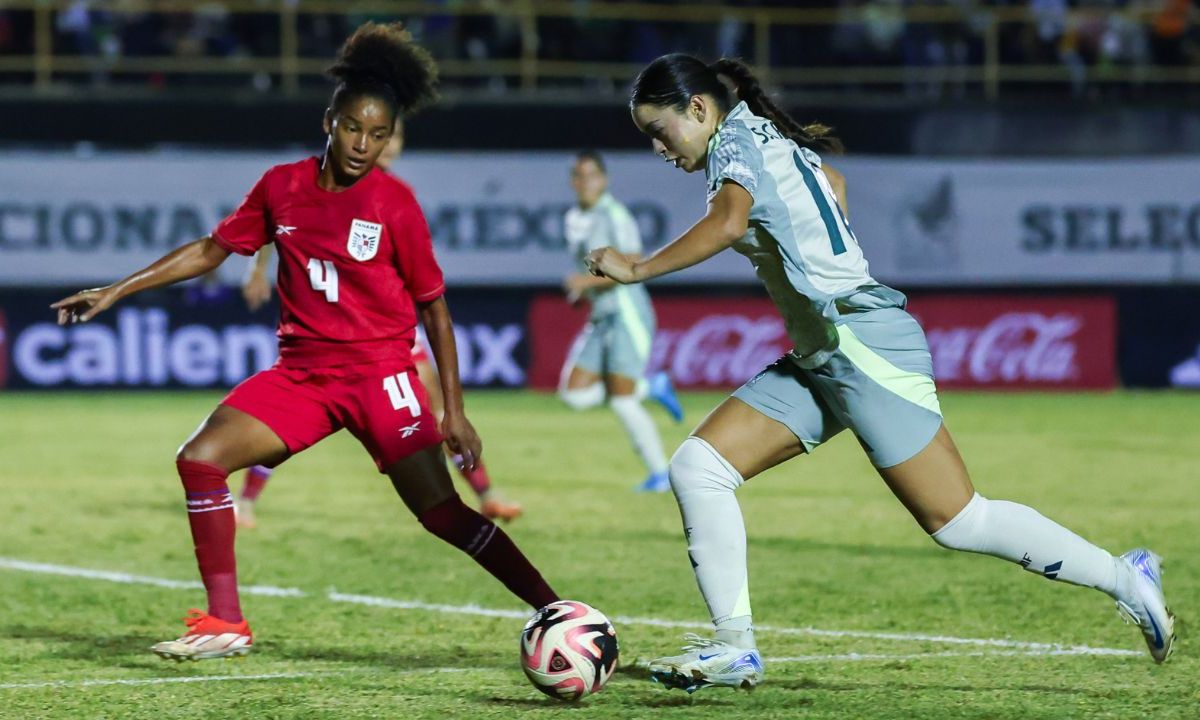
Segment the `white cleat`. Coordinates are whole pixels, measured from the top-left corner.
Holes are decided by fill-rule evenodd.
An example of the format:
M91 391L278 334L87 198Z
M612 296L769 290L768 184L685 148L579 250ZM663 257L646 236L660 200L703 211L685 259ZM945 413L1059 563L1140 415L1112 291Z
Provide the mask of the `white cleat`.
M1119 612L1128 623L1138 625L1146 641L1150 654L1157 663L1164 663L1173 652L1175 637L1175 617L1166 605L1162 584L1161 557L1146 549L1138 548L1119 556L1121 560L1130 566L1136 603L1132 605L1118 600L1116 604Z
M686 690L689 694L708 686L723 686L752 691L763 679L764 667L758 651L739 648L724 642L688 633L685 637L684 654L657 659L649 664L652 680L670 688Z
M178 639L158 643L151 647L151 651L163 658L179 661L188 660L199 660L241 656L249 653L253 645L252 635L247 622L231 623L193 609L184 620L190 630Z

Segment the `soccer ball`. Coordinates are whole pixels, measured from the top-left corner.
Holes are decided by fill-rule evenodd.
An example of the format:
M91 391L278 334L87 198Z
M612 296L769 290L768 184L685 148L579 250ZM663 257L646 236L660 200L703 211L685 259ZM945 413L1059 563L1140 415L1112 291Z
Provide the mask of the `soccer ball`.
M562 700L576 700L601 690L615 671L619 651L615 629L603 613L582 602L561 599L538 610L526 624L521 635L520 646L522 668L534 686L547 695Z

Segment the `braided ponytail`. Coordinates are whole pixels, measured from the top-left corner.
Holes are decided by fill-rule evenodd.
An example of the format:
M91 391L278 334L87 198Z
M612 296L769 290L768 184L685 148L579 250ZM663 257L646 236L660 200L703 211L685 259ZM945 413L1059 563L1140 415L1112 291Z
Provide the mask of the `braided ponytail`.
M842 142L831 134L832 128L819 123L801 125L771 100L751 69L740 60L732 58L720 58L707 67L720 78L726 78L733 88L738 99L745 102L752 112L773 122L783 134L801 146L838 153L845 151Z

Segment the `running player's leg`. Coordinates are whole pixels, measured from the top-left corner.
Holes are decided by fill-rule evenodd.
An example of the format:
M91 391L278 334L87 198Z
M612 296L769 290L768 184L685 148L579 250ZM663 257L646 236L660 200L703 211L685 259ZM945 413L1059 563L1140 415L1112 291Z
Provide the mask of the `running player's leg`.
M572 409L578 411L589 409L601 405L605 398L605 390L602 381L604 336L608 330L608 324L592 320L575 339L561 372L558 393L561 400Z
M637 489L647 492L665 492L670 488L667 470L668 466L658 428L637 395L637 380L633 377L617 374L609 374L604 377L610 407L617 416L633 447L647 469L648 477Z
M914 457L895 466L879 469L880 475L925 531L942 547L996 556L1018 564L1024 569L1047 578L1098 589L1116 600L1124 615L1141 626L1153 659L1162 663L1173 650L1174 618L1167 608L1162 594L1159 560L1152 552L1136 550L1118 558L1026 505L1004 500L991 500L976 492L949 432L942 426L932 441Z
M370 374L333 391L346 425L373 457L380 471L388 475L401 498L428 531L467 553L524 601L538 609L558 598L513 542L490 520L464 505L455 491L442 454L442 438L429 408L425 389L410 370L388 376L381 387L381 376ZM390 392L383 391L392 379Z
M943 547L998 556L1047 578L1097 588L1114 598L1124 613L1140 624L1155 659L1162 662L1172 650L1173 620L1163 601L1157 556L1147 551L1134 551L1119 559L1025 505L1001 500L991 500L976 492L953 440L943 423L932 377L931 361L922 330L912 317L899 308L867 312L838 327L839 349L823 368L818 379L853 428L885 482L928 534Z
M537 610L559 598L534 567L505 533L489 519L464 504L454 489L439 447L430 447L398 460L388 467L387 473L400 497L426 530L467 554L508 588L516 596Z
M762 680L763 668L754 640L747 568L745 527L735 493L744 481L773 466L804 452L804 446L788 426L733 396L712 412L679 448L671 460L671 486L680 508L691 564L716 630L716 641L692 637L683 654L657 659L650 664L653 677L666 685L691 691L713 684L750 688Z
M187 495L188 515L201 575L208 594L208 613L232 623L243 620L238 601L234 552L234 512L226 478L230 472L250 465L280 462L287 454L287 446L268 426L245 412L220 404L179 450L176 464Z
M251 631L240 610L234 549L235 518L227 480L229 472L252 464L277 462L287 455L287 447L271 429L250 415L220 404L178 451L176 465L185 490L189 523L200 573L207 595L207 612L193 611L188 618L189 631L177 639L156 644L151 650L162 657L175 660L212 658L243 654L250 650L252 643Z
M507 522L518 518L522 513L522 507L517 503L507 501L497 495L493 490L489 474L483 461L477 460L474 470L466 470L463 465L461 456L456 455L443 445L446 454L460 475L474 491L480 503L480 512L490 519L501 519ZM444 406L439 374L419 342L414 348L414 365L419 379L428 394L431 411L440 425ZM416 352L416 348L421 348L420 353Z
M649 476L637 489L652 492L666 492L669 488L669 480L666 473L667 465L657 427L641 402L638 392L638 385L648 366L655 324L653 313L647 300L641 309L632 302L614 318L611 328L603 337L605 380L610 406L620 421L635 450L646 467Z
M271 467L256 464L247 468L244 474L242 488L235 500L235 511L236 523L239 528L253 529L257 526L256 517L256 504L258 499L274 471Z
M843 430L844 426L818 395L811 380L786 357L761 371L708 416L671 458L671 486L681 509L691 562L717 631L716 642L693 638L683 655L658 659L650 665L658 681L692 691L711 684L750 688L762 679L763 668L755 647L747 573L745 529L734 493L742 483L767 469L814 448Z
M252 642L250 630L241 612L238 594L234 549L235 523L227 479L230 472L255 464L274 465L338 429L326 411L321 391L312 387L307 376L297 377L285 369L274 368L257 374L237 386L179 450L176 463L187 497L188 517L201 576L208 595L208 612L195 611L188 620L189 631L178 639L158 644L152 649L161 656L177 660L213 658L248 652Z

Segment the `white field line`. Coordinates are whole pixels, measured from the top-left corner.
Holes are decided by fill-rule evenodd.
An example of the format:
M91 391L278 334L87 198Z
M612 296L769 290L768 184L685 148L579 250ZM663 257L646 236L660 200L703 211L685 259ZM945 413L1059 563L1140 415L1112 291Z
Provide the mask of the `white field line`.
M943 658L976 657L1039 657L1093 655L1124 656L1135 656L1143 653L1133 651L1098 648L1061 648L1052 650L1038 649L975 651L954 651L900 654L855 653L811 655L763 658L766 663L806 663L919 660Z
M74 681L51 681L27 683L14 683L0 684L0 690L9 689L69 688L118 685L127 686L153 685L179 683L221 682L228 681L263 681L268 680L344 676L353 671L338 671L336 672L313 672L279 673L248 675L223 675L133 679L88 680ZM404 670L387 673L392 677L406 675L467 672L468 668L442 667Z
M968 638L940 635L786 627L767 626L755 627L758 633L843 638L854 638L910 642L923 642L1025 650L1034 655L1087 655L1136 656L1142 653L1131 650L989 638ZM346 594L330 589L324 597L331 602L348 603L387 608L426 611L447 614L522 619L529 617L529 611L486 608L475 605L451 605L364 595ZM46 574L179 589L195 589L203 587L198 581L181 581L18 560L0 557L0 568ZM614 624L704 630L711 627L710 623L641 617L613 616ZM244 594L283 597L310 597L309 593L299 589L268 586L246 586L240 589Z
M53 681L29 683L14 683L0 684L0 689L22 689L82 687L121 685L129 686L208 682L269 680L303 678L318 676L323 673L299 672L301 673L280 673L249 675L194 676L163 678L62 681Z

